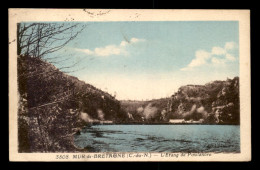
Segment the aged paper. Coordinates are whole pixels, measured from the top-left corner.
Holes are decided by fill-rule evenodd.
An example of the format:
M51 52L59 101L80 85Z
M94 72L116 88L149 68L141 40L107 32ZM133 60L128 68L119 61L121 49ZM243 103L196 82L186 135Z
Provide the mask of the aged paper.
M141 10L91 9L9 9L9 149L10 161L200 161L251 161L251 110L250 77L250 10Z

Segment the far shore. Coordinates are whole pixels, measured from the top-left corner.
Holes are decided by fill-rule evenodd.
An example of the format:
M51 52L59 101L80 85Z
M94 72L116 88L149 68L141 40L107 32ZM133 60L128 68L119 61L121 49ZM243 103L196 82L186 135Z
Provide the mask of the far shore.
M132 123L87 123L86 126L104 125L241 125L239 124L219 124L221 123L216 124L202 123L166 123L168 122L162 123L150 123L134 122L136 123L130 122Z

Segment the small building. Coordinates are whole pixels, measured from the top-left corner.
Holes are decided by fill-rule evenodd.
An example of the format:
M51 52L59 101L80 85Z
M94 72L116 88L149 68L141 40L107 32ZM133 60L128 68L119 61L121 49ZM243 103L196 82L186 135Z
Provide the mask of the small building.
M185 123L189 123L198 124L203 123L204 119L200 119L196 121L194 120L185 121Z
M186 123L193 123L193 120L188 120L186 121L184 122Z
M200 121L193 121L190 123L198 124L199 123L203 123Z
M183 119L171 119L170 118L169 123L177 123L175 124L180 123L184 123L186 121Z
M100 121L100 124L113 124L113 121L107 120L103 121Z

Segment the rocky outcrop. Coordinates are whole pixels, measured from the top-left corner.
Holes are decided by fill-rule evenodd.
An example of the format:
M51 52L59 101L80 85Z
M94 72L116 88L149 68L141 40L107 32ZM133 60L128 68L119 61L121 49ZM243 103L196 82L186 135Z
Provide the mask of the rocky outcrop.
M167 113L169 118L181 118L198 120L199 119L203 119L205 123L233 124L239 124L240 120L240 116L239 109L240 108L239 101L239 78L235 77L234 79L228 79L225 81L215 81L208 83L204 85L189 85L180 87L178 91L173 95L169 101L167 109Z
M192 121L193 122L200 121L201 123L212 124L239 124L240 120L239 103L239 78L235 76L235 78L224 81L215 81L208 83L204 85L188 85L180 87L176 93L169 98L165 98L146 101L121 101L122 108L132 115L133 119L129 119L128 122L143 122L164 123L169 122L170 119L185 119L186 122ZM144 108L154 108L152 112L145 112L145 110L152 110Z

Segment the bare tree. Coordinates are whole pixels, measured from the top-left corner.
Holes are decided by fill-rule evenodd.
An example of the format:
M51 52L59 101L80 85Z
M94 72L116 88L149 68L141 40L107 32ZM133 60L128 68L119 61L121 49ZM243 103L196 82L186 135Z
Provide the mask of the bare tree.
M24 23L20 23L18 24L17 35L17 49L18 55L24 55L32 57L43 58L47 55L47 54L52 53L61 49L72 40L84 29L86 25L84 25L77 23Z
M71 41L79 35L86 26L86 24L74 23L67 22L69 23L18 23L17 28L17 50L18 56L25 56L34 58L43 59L46 61L59 67L59 69L67 73L74 72L80 70L85 69L85 67L79 68L75 68L83 59L77 61L73 60L73 53L69 54L66 48L63 53L59 54L60 53L52 54L55 52L62 49L64 47ZM38 70L35 74L31 74L30 76L36 76L39 74L46 74L41 72L37 74ZM55 71L52 72L47 74L55 74ZM68 62L69 59L72 62Z

